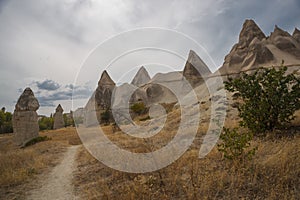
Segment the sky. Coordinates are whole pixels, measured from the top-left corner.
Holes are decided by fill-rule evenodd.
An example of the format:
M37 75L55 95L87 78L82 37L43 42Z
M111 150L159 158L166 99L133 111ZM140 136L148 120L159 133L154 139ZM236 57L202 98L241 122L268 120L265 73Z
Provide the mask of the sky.
M61 103L66 113L73 108L71 98L78 100L73 109L79 106L84 106L86 100L94 90L105 65L100 67L92 72L93 76L85 76L79 84L77 78L83 76L82 69L100 44L101 54L98 58L100 66L101 61L110 58L110 53L116 51L124 45L139 44L139 40L144 37L133 37L128 41L119 39L109 43L109 49L106 53L105 45L101 45L121 33L151 27L161 28L165 30L173 30L189 37L201 45L212 61L210 63L205 59L210 69L214 71L222 65L224 58L229 52L232 47L238 40L238 36L245 19L254 19L267 36L273 31L275 24L292 34L295 27L300 28L300 0L254 0L250 1L246 0L154 0L150 1L142 0L30 0L23 1L16 0L0 0L0 107L4 106L8 111L12 112L18 98L26 87L31 87L40 104L39 114L49 115L55 111L55 107ZM121 59L114 63L114 67L107 70L117 83L126 68L122 65L133 63L133 58L143 58L137 53L135 57L127 58L130 62ZM165 67L151 63L146 68L152 77L157 72L168 71ZM159 45L170 47L171 36L167 34L162 34L164 38L160 38ZM182 48L186 53L180 52L183 57L188 57L188 49L192 47L185 43ZM168 63L176 65L178 70L183 69L185 63L181 61ZM132 75L143 62L139 61L133 66ZM168 56L162 53L157 57L167 60ZM155 33L147 36L155 39ZM202 52L196 51L202 59ZM147 55L154 54L150 49ZM134 77L128 77L125 81ZM74 88L76 92L72 94Z

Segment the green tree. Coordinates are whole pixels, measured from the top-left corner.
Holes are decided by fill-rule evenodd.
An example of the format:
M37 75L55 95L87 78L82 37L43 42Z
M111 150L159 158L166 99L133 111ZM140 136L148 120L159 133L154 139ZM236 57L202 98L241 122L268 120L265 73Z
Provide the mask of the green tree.
M67 114L65 114L67 113L63 114L64 124L65 122L65 127L71 126L75 126L75 123L73 117L71 117Z
M6 112L5 107L2 107L1 111L0 109L0 133L11 133L13 132L12 121L12 114L10 112Z
M234 79L229 78L227 82L225 82L225 88L231 92L235 92L235 96L241 97L243 103L238 106L239 116L242 118L241 125L250 129L254 133L262 133L286 126L294 117L294 112L300 108L300 103L299 99L300 95L300 79L293 74L287 74L287 67L282 66L277 70L274 68L261 68L257 70L251 75L244 73L242 73L241 77Z
M54 120L52 116L48 117L44 116L45 117L41 117L38 122L39 126L39 129L42 130L52 130L53 128Z

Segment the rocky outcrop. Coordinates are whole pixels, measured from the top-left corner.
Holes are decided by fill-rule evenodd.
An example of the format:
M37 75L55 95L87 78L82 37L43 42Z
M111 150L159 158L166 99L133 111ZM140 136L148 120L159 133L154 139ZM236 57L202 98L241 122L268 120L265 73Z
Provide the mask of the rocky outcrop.
M99 125L98 119L97 118L95 98L95 92L94 92L88 101L85 107L84 108L84 117L83 122L86 127L94 126Z
M230 52L225 58L224 65L223 63L223 68L226 68L226 71L229 73L236 70L229 70L231 69L235 69L235 66L238 66L238 68L243 68L249 65L257 65L268 62L273 60L273 55L271 51L264 45L263 46L263 41L267 39L265 35L258 26L253 20L246 20L243 25L242 29L239 35L239 39L238 43L234 45Z
M211 72L207 66L196 53L192 50L190 50L189 55L184 68L183 72L183 76L188 80L192 87L195 87L203 83L204 81L204 77L210 74L211 74Z
M98 121L100 122L101 121L100 117L103 112L111 108L112 94L115 87L115 84L113 80L111 79L106 70L102 73L102 74L100 79L98 83L98 86L95 92L95 107Z
M294 32L293 36L276 26L274 30L268 38L265 35L253 20L246 20L243 25L242 29L240 33L238 43L234 45L229 54L225 57L223 65L219 70L222 74L237 73L241 71L250 69L256 67L260 67L264 65L279 65L283 60L288 61L284 63L292 64L300 58L300 45L298 41L300 35L297 29Z
M270 36L269 41L273 44L279 49L283 51L293 55L296 57L300 58L300 48L297 48L298 44L297 45L298 41L295 38L291 36L288 32L284 31L277 26L275 26L275 28L273 32L272 32Z
M110 77L107 72L108 71L104 71L101 76L100 80L99 80L97 89L96 90L95 97L96 109L104 110L110 108L111 106L111 100L112 92L115 87L115 83L114 82Z
M295 29L292 36L293 36L294 39L299 43L300 43L300 32L296 27Z
M54 130L59 129L64 127L65 125L63 117L63 109L61 105L59 104L56 109L56 111L53 117L54 117L54 123L53 128Z
M34 94L30 88L26 88L19 98L16 105L15 104L15 109L13 115L13 130L15 135L14 137L17 144L22 146L26 144L26 142L30 141L30 140L39 136L39 132L38 117L36 110L37 111L39 107L39 103L37 99L35 98Z
M265 34L262 31L256 23L252 20L247 19L244 23L241 31L239 35L239 40L238 44L239 48L244 48L248 47L250 43L251 43L254 38L258 39L260 41L266 38Z
M139 87L146 84L147 83L151 80L151 79L148 73L144 67L142 66L138 71L134 78L133 79L131 83L131 84L136 86Z

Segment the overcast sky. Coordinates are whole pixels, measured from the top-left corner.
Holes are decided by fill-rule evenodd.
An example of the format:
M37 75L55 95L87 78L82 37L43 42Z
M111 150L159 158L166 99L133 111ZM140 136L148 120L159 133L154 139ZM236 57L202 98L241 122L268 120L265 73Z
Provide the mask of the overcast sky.
M206 49L216 66L209 66L213 71L222 64L225 56L236 42L244 20L249 18L254 19L267 36L273 30L275 24L289 32L292 33L295 27L300 27L300 0L294 0L242 0L238 1L234 0L179 0L175 1L167 0L135 0L45 0L0 0L0 65L1 69L0 76L0 107L5 106L9 111L13 111L15 103L22 92L27 86L32 88L41 105L39 114L49 114L54 111L58 103L61 103L67 113L71 108L70 100L76 76L85 60L93 49L98 45L114 35L133 29L145 27L160 27L175 30L183 33L194 39ZM95 88L97 80L76 85L77 91L73 98L87 98ZM114 80L117 67L109 71ZM152 75L160 70L158 66L155 70L150 69ZM98 79L101 74L100 69L97 75Z

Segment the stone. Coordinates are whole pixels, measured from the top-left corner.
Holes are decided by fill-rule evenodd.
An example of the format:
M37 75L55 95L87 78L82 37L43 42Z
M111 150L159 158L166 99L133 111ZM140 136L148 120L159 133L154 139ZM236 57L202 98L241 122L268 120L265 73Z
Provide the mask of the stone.
M99 123L97 117L96 110L95 106L96 106L95 96L95 92L94 92L88 101L85 107L84 108L84 120L83 122L86 127L96 126L100 124Z
M250 65L258 65L264 63L270 62L270 61L274 60L274 56L270 50L264 45L260 42L254 42L249 45L249 49L247 55L244 59L242 63L242 67L246 67Z
M99 122L101 121L101 117L100 117L103 112L110 109L111 108L112 100L112 94L115 87L115 84L113 80L111 79L106 70L104 70L98 83L98 86L95 92L95 106L97 118Z
M251 43L254 38L258 38L256 39L261 40L267 37L265 35L256 23L251 19L246 19L244 23L241 31L239 35L239 41L238 43L240 48L242 48L246 47Z
M203 83L204 81L204 76L210 75L211 73L211 72L207 66L196 53L192 50L190 50L189 55L184 68L183 72L183 76L188 80L192 87L195 87Z
M64 111L61 105L59 104L56 109L56 111L53 117L54 117L54 123L53 128L54 130L62 128L65 126L63 115L63 111Z
M275 26L274 31L267 38L258 26L253 20L246 20L243 25L242 29L239 35L239 41L232 48L229 54L225 57L224 62L219 71L222 74L235 74L248 69L260 67L266 65L280 65L283 59L285 63L294 64L300 59L300 45L298 41L300 38L300 31L296 28L292 36L287 32L281 29L277 26Z
M295 29L292 36L293 36L294 39L299 43L300 43L300 32L296 27Z
M265 35L256 23L252 20L247 19L244 23L241 31L239 35L239 39L238 43L234 45L230 52L225 58L223 66L227 68L234 68L232 67L238 65L242 68L251 63L254 63L259 64L265 62L264 60L258 59L255 61L256 57L259 57L259 53L264 52L270 57L271 52L261 46L261 42L267 37ZM256 49L252 47L258 47L260 48L257 52L253 51L255 52L250 51L250 46L252 49Z
M298 58L300 58L300 47L297 40L287 32L281 29L277 26L275 26L274 30L271 34L269 40L270 41L279 49L282 51L286 52Z
M142 66L138 71L134 78L133 79L131 83L131 84L136 86L139 87L146 84L147 83L151 80L151 79L148 73L144 67Z
M37 111L39 107L39 103L37 99L35 98L34 94L30 88L26 88L19 98L15 106L15 109L13 115L13 123L14 139L17 145L19 145L23 146L29 141L39 136L39 132L38 117L36 110Z

